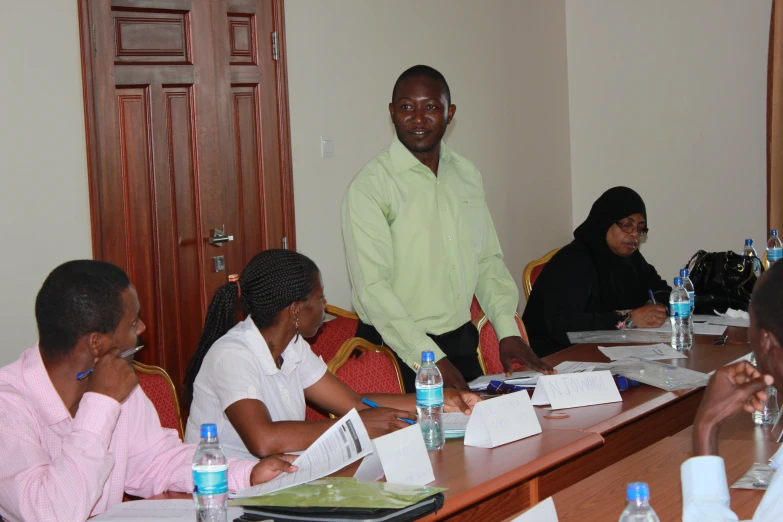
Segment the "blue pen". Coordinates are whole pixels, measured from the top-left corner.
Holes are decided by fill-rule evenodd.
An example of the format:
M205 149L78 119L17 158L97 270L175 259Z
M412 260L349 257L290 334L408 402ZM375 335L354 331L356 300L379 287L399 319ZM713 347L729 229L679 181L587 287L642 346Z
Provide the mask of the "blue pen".
M380 406L376 403L366 398L362 398L362 403L370 407L371 408L380 408ZM413 420L405 418L399 418L401 419L397 419L412 425L416 423Z
M648 289L648 294L651 299L653 304L656 305L657 305L654 295L651 289Z
M125 351L119 354L119 358L126 358L134 354L144 347L144 345L140 345L136 347ZM78 380L82 380L87 377L93 373L94 368L90 368L89 370L84 371L77 374L76 379Z

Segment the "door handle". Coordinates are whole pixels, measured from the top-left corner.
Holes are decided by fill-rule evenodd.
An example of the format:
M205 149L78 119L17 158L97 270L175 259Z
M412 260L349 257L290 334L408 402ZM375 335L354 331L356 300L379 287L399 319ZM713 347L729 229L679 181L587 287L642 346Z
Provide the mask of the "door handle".
M225 226L224 224L221 230L213 229L213 235L208 239L209 243L213 245L218 247L222 247L222 244L226 242L233 241L233 236L225 234Z

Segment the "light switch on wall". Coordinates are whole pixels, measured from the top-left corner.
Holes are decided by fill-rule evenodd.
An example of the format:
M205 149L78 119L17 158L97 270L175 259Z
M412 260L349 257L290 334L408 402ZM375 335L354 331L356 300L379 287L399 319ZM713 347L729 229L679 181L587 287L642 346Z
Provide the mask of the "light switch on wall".
M332 137L328 136L320 136L321 148L321 158L330 158L334 157L334 142Z

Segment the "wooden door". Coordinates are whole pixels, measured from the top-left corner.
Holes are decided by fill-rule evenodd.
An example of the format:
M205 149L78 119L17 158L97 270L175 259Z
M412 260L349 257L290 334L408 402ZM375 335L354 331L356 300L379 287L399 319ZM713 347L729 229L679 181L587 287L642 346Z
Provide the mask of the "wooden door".
M238 273L258 250L283 246L283 237L294 248L285 67L273 58L273 31L277 31L278 44L282 44L282 4L277 0L80 0L94 258L113 262L127 271L138 291L141 304L141 317L147 326L138 360L165 368L179 388L199 337L208 304L215 290L227 281L228 274ZM218 247L208 241L217 228L235 239ZM223 256L226 269L215 272L214 257Z

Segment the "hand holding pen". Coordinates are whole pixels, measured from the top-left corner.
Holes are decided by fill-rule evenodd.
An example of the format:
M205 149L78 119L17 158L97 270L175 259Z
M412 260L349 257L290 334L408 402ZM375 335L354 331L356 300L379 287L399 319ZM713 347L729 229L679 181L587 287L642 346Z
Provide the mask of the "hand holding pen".
M119 359L125 359L136 353L144 347L144 345L140 345L125 351L119 354ZM76 377L77 380L82 380L93 373L94 367L88 370L78 373Z
M112 349L101 357L90 371L90 378L87 382L87 391L105 395L121 403L128 397L138 383L138 379L133 369L122 356L128 357L141 348L140 347L121 353L119 348Z
M361 402L370 407L358 412L371 438L375 438L406 427L411 424L415 424L415 414L407 411L384 407L380 406L371 400L363 398Z

